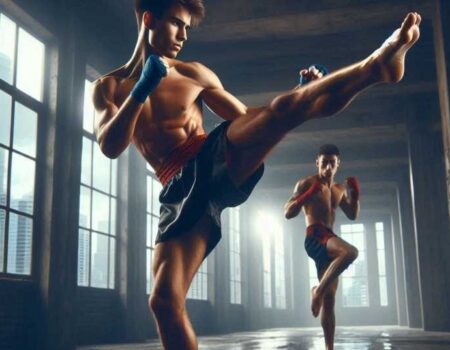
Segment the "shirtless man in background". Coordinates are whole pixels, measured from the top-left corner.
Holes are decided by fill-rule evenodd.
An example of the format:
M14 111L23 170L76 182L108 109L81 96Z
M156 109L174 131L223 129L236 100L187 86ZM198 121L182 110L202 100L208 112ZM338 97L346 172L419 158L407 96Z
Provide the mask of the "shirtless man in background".
M292 129L310 119L331 116L345 108L359 92L375 84L398 82L403 77L405 54L419 38L420 14L409 13L400 28L377 50L364 60L278 96L265 107L249 108L225 90L216 74L199 62L184 62L175 59L186 42L190 27L199 23L205 14L202 0L135 0L135 10L139 31L136 48L128 63L97 80L94 85L93 99L96 110L96 136L102 152L110 158L117 158L132 142L153 169L164 186L160 195L161 213L153 263L154 283L149 305L156 319L161 340L165 349L198 349L197 339L185 309L185 300L190 284L202 261L220 240L220 213L225 208L239 205L246 200L263 173L263 161L275 145ZM206 136L202 125L202 102L225 121Z
M296 217L303 208L307 225L305 243L306 252L315 262L320 283L312 289L312 302L311 309L315 318L320 313L321 323L324 333L327 350L334 350L335 320L334 307L339 275L357 258L358 250L354 247L334 234L333 229L337 207L340 207L350 220L355 220L359 212L359 184L354 177L347 178L345 184L334 183L334 178L340 164L339 151L335 145L327 144L320 148L316 163L318 174L299 180L295 187L293 197L285 204L285 218L290 219Z

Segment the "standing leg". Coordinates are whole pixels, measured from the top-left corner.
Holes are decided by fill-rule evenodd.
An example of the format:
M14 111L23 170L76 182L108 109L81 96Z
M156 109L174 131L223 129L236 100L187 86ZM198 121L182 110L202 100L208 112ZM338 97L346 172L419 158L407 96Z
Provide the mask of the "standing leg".
M401 27L392 34L382 46L362 61L337 71L297 89L277 97L266 108L251 110L245 115L241 116L233 121L228 129L227 136L230 146L230 175L236 184L241 184L257 169L274 146L283 138L286 133L309 119L318 118L334 115L343 109L363 90L378 83L397 82L403 77L405 56L407 52L419 38L420 15L411 12L405 19Z
M314 316L317 317L321 307L323 296L337 278L358 256L358 249L338 237L333 237L328 240L327 245L327 252L332 261L324 272L318 286L313 288L312 293L312 299L311 310Z
M326 347L326 350L334 350L335 322L335 298L338 285L338 279L335 279L330 286L323 296L322 305L320 315L320 319L322 327L323 328Z
M161 243L156 246L153 264L154 285L149 301L149 305L156 320L160 337L165 350L194 350L198 349L197 339L191 323L186 312L185 305L186 296L193 278L204 258L208 241L208 233L211 228L209 219L203 218L190 231L176 239Z

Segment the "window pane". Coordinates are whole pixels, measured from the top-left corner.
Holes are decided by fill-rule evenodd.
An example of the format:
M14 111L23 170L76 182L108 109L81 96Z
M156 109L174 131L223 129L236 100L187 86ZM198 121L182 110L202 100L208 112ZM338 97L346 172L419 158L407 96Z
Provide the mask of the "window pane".
M115 239L111 238L110 239L110 247L109 274L109 287L110 289L114 289L115 287Z
M110 234L114 236L116 235L116 229L117 231L116 224L117 226L116 219L116 204L117 200L113 198L111 198L111 210L110 229Z
M16 102L15 105L14 133L13 140L13 148L32 157L36 158L36 150L37 128L37 113L29 109L21 104Z
M38 40L21 28L19 30L18 52L17 75L17 87L37 100L42 101L43 81L44 64L45 54L45 47L43 43Z
M381 249L383 250L385 249L384 242L384 231L377 231L376 233L377 249Z
M4 271L4 249L5 231L5 227L6 213L5 211L0 209L0 272Z
M108 258L108 239L106 236L94 233L92 233L92 247L91 262L92 260L91 269L91 287L107 288Z
M89 261L90 257L89 246L89 231L84 230L79 228L78 252L78 285L83 286L89 286Z
M152 185L153 179L149 176L147 176L147 197L146 195L147 203L147 211L148 213L152 213Z
M151 167L149 163L146 163L146 169L150 171L152 173L154 173L154 171L152 167Z
M94 145L93 170L93 187L106 193L110 193L110 171L111 173L110 165L111 161L107 157L102 154L99 146L96 144Z
M87 80L85 81L84 100L83 126L84 130L92 134L94 130L93 125L94 127L94 109L92 99L91 83Z
M8 165L8 151L0 147L0 204L2 205L6 205L7 187Z
M85 227L86 228L90 228L91 226L91 190L81 185L80 190L80 200L79 221L79 226Z
M147 266L150 268L147 268L146 273L146 278L147 282L146 287L146 291L148 295L151 293L152 282L152 278L151 274L152 268L151 269L152 263L152 251L151 249L147 249Z
M92 148L93 142L87 138L83 136L82 155L82 159L81 182L87 186L91 186L91 180L92 158Z
M385 255L385 251L384 250L380 250L377 252L378 258L378 270L379 275L386 275Z
M16 24L4 15L0 13L0 79L1 79L12 85L13 83L14 56L16 36Z
M383 306L387 306L388 304L387 288L386 277L380 277L379 281L380 285L380 305Z
M369 306L368 299L369 301L368 294L368 286L366 278L352 278L342 277L343 294L343 298L344 298L343 302L344 306L349 307L360 307Z
M113 196L117 196L117 160L113 160L111 161L112 167L112 172L111 177L112 175L111 193Z
M152 216L152 233L151 242L151 246L154 246L156 239L158 231L159 225L159 218Z
M151 230L152 226L152 219L151 215L146 214L146 244L148 247L152 246L152 234Z
M0 117L0 142L8 147L9 147L10 139L11 112L12 100L11 96L7 94L0 90L0 112L1 110ZM0 70L1 68L1 62L0 64ZM0 58L1 61L1 55ZM0 44L1 46L1 41Z
M44 63L45 53L45 45L24 30L20 28L19 30L18 53L17 78L17 87L37 100L42 101Z
M94 190L93 192L92 213L92 229L98 231L106 233L110 232L109 231L109 197Z
M9 217L8 246L8 253L7 272L9 273L25 275L29 275L31 271L32 234L32 228L33 222L30 218L15 214L10 212Z
M384 226L382 222L378 222L377 224L376 222L376 229L377 231L381 231L384 230Z
M156 180L153 180L153 191L152 202L153 214L154 214L158 216L160 215L159 209L160 211L159 195L163 187L162 186L160 182Z
M10 207L29 214L33 214L34 190L35 163L34 161L17 154L13 153L12 164L11 187L11 192L10 196L11 198Z

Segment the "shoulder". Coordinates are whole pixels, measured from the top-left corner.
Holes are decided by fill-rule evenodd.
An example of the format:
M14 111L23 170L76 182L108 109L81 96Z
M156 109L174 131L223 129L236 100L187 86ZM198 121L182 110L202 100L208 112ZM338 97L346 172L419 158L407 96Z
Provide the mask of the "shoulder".
M295 192L299 192L303 191L311 186L317 179L315 175L312 175L298 180L295 188Z
M92 84L92 93L94 105L97 107L101 107L102 104L108 101L113 102L116 91L119 84L119 79L113 76L103 76L96 80Z
M345 192L346 188L345 184L343 183L335 183L333 186L333 188L340 192Z
M196 81L200 85L205 88L217 87L221 86L220 80L217 76L213 71L203 64L199 62L180 62L176 64L176 69L182 74Z

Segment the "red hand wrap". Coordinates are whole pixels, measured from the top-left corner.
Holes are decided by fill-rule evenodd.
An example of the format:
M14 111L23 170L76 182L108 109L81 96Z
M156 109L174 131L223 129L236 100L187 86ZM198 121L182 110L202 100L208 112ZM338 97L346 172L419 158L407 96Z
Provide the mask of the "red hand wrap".
M348 177L347 179L347 183L349 187L353 190L352 193L353 198L357 200L359 199L360 193L360 188L358 180L354 177Z
M299 195L295 198L295 201L298 203L296 204L302 205L316 192L320 190L320 184L316 181L314 181L311 185L309 189L305 192L303 194Z

